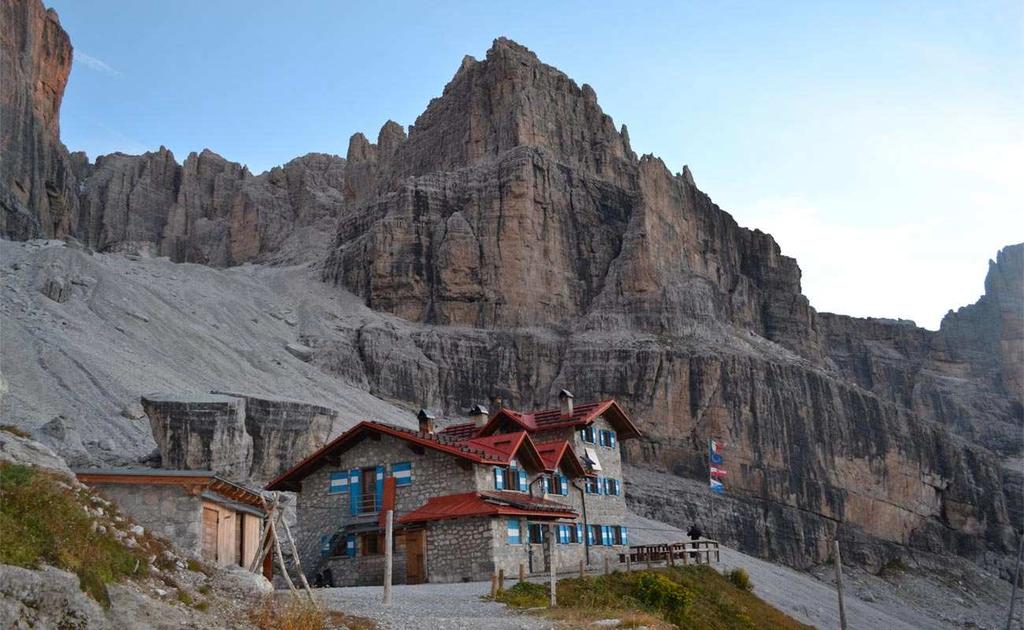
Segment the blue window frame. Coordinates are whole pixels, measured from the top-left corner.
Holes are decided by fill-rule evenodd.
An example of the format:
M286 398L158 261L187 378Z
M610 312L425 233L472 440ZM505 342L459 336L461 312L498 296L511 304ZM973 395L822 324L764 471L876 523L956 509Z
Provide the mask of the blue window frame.
M587 477L585 484L585 492L588 494L602 494L602 477Z
M590 426L585 426L581 431L581 436L583 441L592 444L596 443L595 436L595 431L594 427Z

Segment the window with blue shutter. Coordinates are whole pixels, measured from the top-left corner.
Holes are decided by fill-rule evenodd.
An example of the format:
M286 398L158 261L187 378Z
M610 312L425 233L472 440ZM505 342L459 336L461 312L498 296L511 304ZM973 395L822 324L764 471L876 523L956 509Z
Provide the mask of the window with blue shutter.
M598 443L602 446L607 446L607 431L603 430L598 430Z
M617 437L615 431L609 431L609 447L615 448L617 444Z
M356 468L349 471L350 506L350 511L352 515L358 515L360 512L360 500L361 496L360 479L360 469Z
M412 481L411 468L411 462L400 462L392 465L392 475L395 479L396 487L411 485Z
M602 545L612 545L611 526L605 525L601 527Z
M599 478L591 477L587 477L585 484L585 490L587 494L600 494L600 487Z
M346 556L351 557L356 557L356 538L354 534L349 534L346 538Z
M621 530L621 545L629 545L628 538L628 528L622 525Z
M546 475L542 477L542 488L543 494L547 494L551 493L550 480Z
M595 534L599 527L598 525L590 525L587 529L587 538L588 542L591 546L599 544L599 543Z
M338 471L330 473L328 494L340 494L348 491L348 471Z
M322 535L319 540L320 540L320 557L325 558L329 556L331 551L331 535Z
M509 544L521 544L521 528L519 519L513 519L515 518L507 520L507 539Z
M584 533L583 530L583 523L577 523L575 527L576 531L576 538L575 542L582 542Z
M528 476L526 471L522 469L518 469L518 474L519 484L517 490L524 492L527 490L528 484Z
M568 496L568 488L569 484L568 479L565 475L559 475L560 483L560 495L564 496Z
M504 470L499 467L495 467L494 472L494 482L496 490L505 490L504 479Z
M604 480L605 494L610 495L616 496L620 494L620 484L619 480L611 478L605 478Z
M581 434L583 441L591 444L595 443L595 430L592 426L588 426L581 429Z

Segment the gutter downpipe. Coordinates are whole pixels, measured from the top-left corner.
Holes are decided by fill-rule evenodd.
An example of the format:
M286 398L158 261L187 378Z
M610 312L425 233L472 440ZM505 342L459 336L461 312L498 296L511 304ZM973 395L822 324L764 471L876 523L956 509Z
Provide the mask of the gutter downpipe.
M591 564L590 559L589 526L587 516L586 502L584 489L576 484L576 480L575 479L572 486L579 491L581 496L582 516L584 528L582 541L585 547L585 555L588 568ZM584 479L583 483L585 484L586 480Z

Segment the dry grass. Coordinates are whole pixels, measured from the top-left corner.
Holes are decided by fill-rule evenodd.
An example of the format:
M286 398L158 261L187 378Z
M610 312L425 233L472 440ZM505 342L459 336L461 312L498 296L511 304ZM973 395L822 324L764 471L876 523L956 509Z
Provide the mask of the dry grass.
M260 630L327 630L335 628L347 628L351 630L376 630L377 626L370 620L337 612L328 612L310 601L304 595L271 596L265 599L262 605L251 613L249 618L254 627Z
M30 437L30 433L14 425L8 424L0 425L0 431L4 431L19 437L26 438Z

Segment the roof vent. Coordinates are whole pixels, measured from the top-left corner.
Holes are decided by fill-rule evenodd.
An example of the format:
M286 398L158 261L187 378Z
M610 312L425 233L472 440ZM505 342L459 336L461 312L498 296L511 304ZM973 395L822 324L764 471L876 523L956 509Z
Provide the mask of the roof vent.
M428 412L425 408L421 408L417 415L419 432L426 434L434 434L434 424L435 416Z
M488 409L485 406L477 404L472 407L469 412L469 415L476 427L481 427L485 425L489 417Z
M561 417L566 418L572 417L573 413L573 401L574 397L572 393L565 389L563 389L559 392L559 396Z

